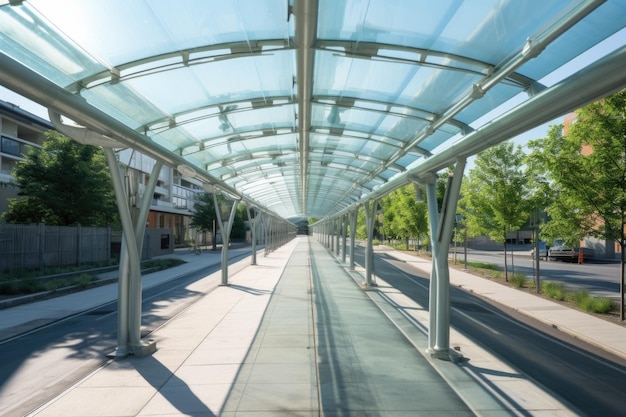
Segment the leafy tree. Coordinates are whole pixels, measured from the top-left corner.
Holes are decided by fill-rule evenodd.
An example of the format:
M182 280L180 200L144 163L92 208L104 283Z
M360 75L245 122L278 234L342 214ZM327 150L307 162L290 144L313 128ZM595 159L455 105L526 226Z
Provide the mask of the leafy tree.
M385 214L385 225L388 231L386 233L396 238L405 238L407 251L409 248L409 239L413 237L416 241L416 251L421 239L428 235L428 226L427 207L425 202L417 202L414 188L411 184L394 191L382 200Z
M361 240L363 240L367 238L366 220L366 215L364 207L360 207L357 213L356 230L356 237Z
M45 223L51 225L107 226L118 222L118 214L111 180L103 151L96 147L77 143L55 131L48 131L46 135L47 139L43 145L43 149L32 147L25 156L26 160L18 164L13 173L20 188L19 195L23 198L10 200L8 211L3 214L4 220L10 223Z
M581 225L587 223L590 218L579 209L579 205L568 189L566 185L557 180L561 173L552 174L554 169L563 164L568 165L566 169L570 169L569 164L580 152L581 147L574 145L563 136L563 125L556 125L550 127L546 138L528 142L528 146L532 151L527 157L528 168L530 183L533 187L532 201L536 208L544 208L550 217L550 221L541 225L541 237L552 245L558 240L569 246L577 246L586 233Z
M555 198L548 208L551 220L541 232L553 237L558 236L571 243L577 243L585 236L592 236L606 240L611 240L621 245L622 263L621 271L622 295L620 314L623 320L623 303L624 261L626 214L626 89L622 91L586 106L577 112L577 120L572 124L568 133L564 135L561 126L553 127L546 138L528 144L534 149L532 159L547 172Z
M213 233L214 222L217 218L214 203L213 194L207 192L195 195L194 212L191 219L190 226L191 227L204 232L208 231Z
M507 142L478 153L475 163L476 167L470 170L461 207L465 207L465 225L468 229L468 234L485 234L491 237L495 242L504 243L505 253L505 278L508 279L507 251L506 236L508 232L516 231L527 221L529 212L527 197L526 176L523 170L524 154L519 146L515 147L513 143Z
M238 204L233 225L231 230L231 234L232 238L241 239L245 239L246 235L246 229L245 222L247 219L247 207L243 204Z
M217 219L214 201L212 193L197 194L194 206L194 212L191 219L190 225L191 227L204 232L208 231L213 233L214 221L216 229L218 228ZM245 222L247 215L245 205L241 204L237 207L231 231L231 237L238 238L245 238L246 229L245 228ZM220 193L217 196L218 201L225 201L225 199ZM214 246L216 242L213 238Z

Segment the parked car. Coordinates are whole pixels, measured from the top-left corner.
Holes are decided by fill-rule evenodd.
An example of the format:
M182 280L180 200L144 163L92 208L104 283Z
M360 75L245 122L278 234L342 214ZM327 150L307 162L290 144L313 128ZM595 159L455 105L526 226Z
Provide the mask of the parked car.
M583 260L589 259L595 256L593 249L589 248L572 248L564 246L560 246L556 247L553 247L548 250L548 260L552 261L555 260L559 260L572 262L576 262L579 258L579 254L582 249L583 253Z
M547 259L549 249L545 247L543 248L539 248L538 250L540 260L541 259ZM531 260L535 259L535 249L533 248L530 253L530 256Z
M538 250L539 258L548 260L547 259L548 254L549 246L547 246L545 241L540 241L538 245ZM531 260L535 259L535 249L534 247L531 251L530 256Z

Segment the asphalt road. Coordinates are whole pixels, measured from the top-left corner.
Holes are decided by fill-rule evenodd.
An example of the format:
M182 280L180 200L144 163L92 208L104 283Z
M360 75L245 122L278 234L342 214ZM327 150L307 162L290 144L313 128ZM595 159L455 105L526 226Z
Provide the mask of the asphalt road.
M451 325L481 346L507 362L515 368L537 381L560 398L568 402L584 416L615 416L626 415L623 390L626 379L626 360L614 356L596 347L589 345L495 303L490 302L452 286L451 291ZM375 268L377 275L422 306L428 306L428 289L429 281L421 272L407 264L380 253L376 255ZM356 259L362 265L362 249ZM472 366L471 357L466 366Z

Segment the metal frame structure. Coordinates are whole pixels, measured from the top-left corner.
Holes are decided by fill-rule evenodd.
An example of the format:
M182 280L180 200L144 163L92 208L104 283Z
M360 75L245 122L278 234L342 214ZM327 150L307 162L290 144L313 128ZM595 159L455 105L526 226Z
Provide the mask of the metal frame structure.
M377 200L398 188L415 182L424 183L429 199L429 217L442 219L430 229L440 246L433 263L433 297L441 311L434 309L431 350L442 357L448 349L446 307L447 246L465 159L479 152L626 86L626 46L621 47L556 83L546 77L608 37L625 33L626 4L620 0L463 1L443 0L439 2L331 0L190 1L183 6L169 2L134 0L112 5L110 0L0 0L0 84L49 108L52 121L58 129L79 142L105 147L113 173L112 149L130 147L203 182L208 187L254 207L253 238L259 217L268 252L294 234L292 220L308 217L318 219L314 233L344 260L348 251L347 230L350 222L350 268L354 268L354 234L357 210L366 208L370 243ZM123 214L130 286L140 286L134 253L144 231ZM432 206L432 177L452 164L456 166L446 205L439 214ZM365 287L374 285L372 250L367 246ZM116 194L120 205L126 192L117 183ZM510 111L500 109L511 101L522 102ZM132 294L129 309L137 308L137 294ZM132 335L130 345L142 345ZM222 280L227 285L227 265Z

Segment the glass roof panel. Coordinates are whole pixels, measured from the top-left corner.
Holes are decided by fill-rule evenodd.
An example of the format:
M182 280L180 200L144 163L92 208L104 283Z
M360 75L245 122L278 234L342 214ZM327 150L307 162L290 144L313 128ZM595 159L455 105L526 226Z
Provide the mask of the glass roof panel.
M444 107L441 103L454 99L472 84L480 79L479 75L473 73L443 70L401 62L382 61L359 59L354 59L328 51L317 51L316 56L316 62L314 95L329 96L344 96L415 107L434 113L442 111ZM387 75L394 74L393 78Z
M249 42L261 39L288 39L293 34L287 19L287 2L280 0L248 1L244 2L226 1L186 0L183 8L167 0L132 1L122 0L90 1L78 0L30 0L29 2L72 39L77 39L96 56L112 66L174 51L197 48L208 45L226 44L236 42Z
M0 38L0 50L8 54L27 67L37 72L58 85L65 86L93 72L99 72L106 69L61 32L50 26L46 18L30 7L18 6L5 6L0 14L0 27L2 31Z
M540 58L530 60L520 68L519 72L534 79L540 79L606 38L610 35L623 29L626 25L624 17L626 13L626 1L607 1L588 15L578 24L556 39L542 52Z
M49 104L75 121L115 136L122 144L147 151L149 156L173 164L192 164L202 181L215 183L281 215L322 217L334 214L375 190L386 190L385 181L408 180L408 170L416 170L471 130L489 122L485 116L514 96L520 103L529 98L519 92L538 87L542 77L625 26L626 5L625 1L551 0L538 1L486 0L480 2L412 0L317 0L317 22L310 21L313 15L294 0L186 0L184 7L170 0L26 0L0 3L0 73L16 67L18 77L32 77L20 84L7 76L0 77L0 83ZM295 30L306 23L317 31ZM39 88L39 79L52 81Z
M265 130L270 130L275 131L277 135L283 132L289 132L294 130L295 109L294 106L281 106L237 111L236 105L223 106L223 110L232 109L205 118L201 118L181 125L190 135L200 140L205 140L218 139L224 137L255 135Z
M191 108L226 102L232 102L268 98L278 96L291 96L293 92L293 78L292 54L285 51L275 51L270 54L244 57L218 61L203 65L195 65L154 73L140 77L132 78L127 81L128 85L136 91L142 91L147 99L170 114L177 113Z
M136 129L148 122L156 119L160 119L166 116L161 110L150 103L145 101L133 91L128 88L125 84L114 84L107 87L101 86L86 90L81 90L81 96L85 98L87 102L132 128Z

